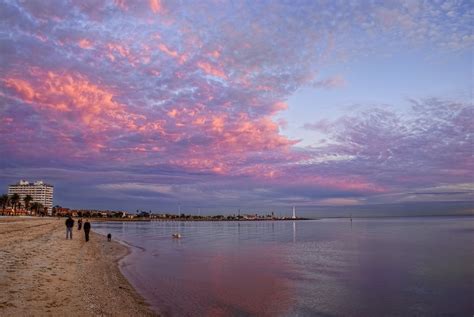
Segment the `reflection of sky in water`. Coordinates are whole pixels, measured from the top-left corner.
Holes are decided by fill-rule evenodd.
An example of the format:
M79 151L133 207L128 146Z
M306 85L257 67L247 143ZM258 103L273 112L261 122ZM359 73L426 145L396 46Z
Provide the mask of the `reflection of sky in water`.
M472 314L474 293L474 254L472 247L474 240L474 218L402 218L396 219L355 219L352 224L347 219L292 222L199 222L95 223L93 228L102 233L112 232L113 236L135 246L132 254L123 261L125 273L153 305L166 314L179 316L192 315L271 315L290 316L395 315ZM170 235L179 231L184 237L180 240L173 240Z

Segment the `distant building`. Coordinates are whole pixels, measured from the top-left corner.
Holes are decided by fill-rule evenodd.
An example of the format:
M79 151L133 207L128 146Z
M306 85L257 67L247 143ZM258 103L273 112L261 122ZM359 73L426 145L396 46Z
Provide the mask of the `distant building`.
M10 196L16 193L20 196L21 201L23 204L23 199L29 194L33 199L31 203L35 202L40 203L47 208L47 212L50 216L52 214L53 200L53 192L54 188L52 185L44 183L43 181L37 181L33 183L24 180L20 180L17 184L10 185L8 191L8 195Z
M64 216L71 215L72 213L70 209L69 208L59 207L61 206L57 206L55 207L56 215L57 216Z

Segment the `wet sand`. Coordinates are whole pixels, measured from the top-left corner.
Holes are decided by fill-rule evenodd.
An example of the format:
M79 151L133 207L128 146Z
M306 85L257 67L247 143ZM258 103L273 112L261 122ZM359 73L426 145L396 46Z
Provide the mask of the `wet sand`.
M65 219L46 219L34 218L30 219L14 217L12 218L0 218L0 316L83 316L87 315L100 316L151 316L155 315L120 272L118 262L123 257L128 254L128 248L116 242L110 242L103 236L93 233L89 242L84 242L84 232L74 228L72 240L65 240Z

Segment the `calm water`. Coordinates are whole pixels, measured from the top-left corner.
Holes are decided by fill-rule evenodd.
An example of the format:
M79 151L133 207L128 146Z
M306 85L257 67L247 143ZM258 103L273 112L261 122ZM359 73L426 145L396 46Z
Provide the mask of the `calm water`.
M155 309L165 315L176 316L413 316L474 316L474 218L464 217L424 218L356 219L351 223L348 219L289 222L195 222L93 223L94 230L103 233L112 233L113 237L133 246L131 255L123 260L123 272ZM171 234L179 231L184 237L180 240L171 239Z

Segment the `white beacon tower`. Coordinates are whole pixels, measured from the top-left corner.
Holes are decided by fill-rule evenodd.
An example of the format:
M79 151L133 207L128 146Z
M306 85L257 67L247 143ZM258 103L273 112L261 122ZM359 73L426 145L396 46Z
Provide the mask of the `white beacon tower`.
M295 206L293 206L293 210L292 219L296 219Z

